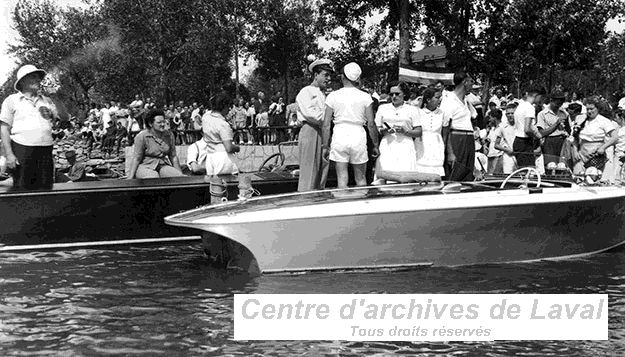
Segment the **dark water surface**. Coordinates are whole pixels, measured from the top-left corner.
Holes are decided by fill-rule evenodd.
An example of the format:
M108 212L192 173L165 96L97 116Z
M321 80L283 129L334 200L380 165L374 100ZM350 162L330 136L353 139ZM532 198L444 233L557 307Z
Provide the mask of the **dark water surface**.
M199 244L189 246L149 247L130 247L118 250L86 250L9 254L0 254L0 356L62 355L77 356L108 355L195 355L354 356L369 355L546 356L625 356L625 251L621 250L584 259L558 262L454 268L429 268L408 272L384 272L364 274L338 274L334 273L251 277L241 273L214 270L204 262ZM302 342L237 342L233 340L233 293L609 293L609 341L568 341L445 343L412 343Z

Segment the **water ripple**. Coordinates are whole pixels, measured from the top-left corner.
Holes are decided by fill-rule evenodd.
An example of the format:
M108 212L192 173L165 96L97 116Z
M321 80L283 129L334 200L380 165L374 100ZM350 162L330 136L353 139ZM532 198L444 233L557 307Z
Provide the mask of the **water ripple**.
M426 268L408 272L376 272L368 274L312 274L252 277L246 274L212 269L203 260L200 246L175 245L163 247L133 247L122 250L79 250L52 252L0 253L0 355L5 356L178 355L235 356L414 356L584 356L625 355L625 251L599 255L590 258L567 261L451 268ZM609 293L609 341L524 341L418 343L402 342L282 341L233 341L233 297L235 293L582 293Z

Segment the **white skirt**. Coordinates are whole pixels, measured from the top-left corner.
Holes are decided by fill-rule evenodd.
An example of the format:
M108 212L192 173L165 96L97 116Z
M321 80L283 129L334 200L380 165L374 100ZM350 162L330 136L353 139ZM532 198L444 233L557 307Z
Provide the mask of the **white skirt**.
M238 169L234 161L234 155L225 152L207 153L206 162L206 174L209 175L234 174L238 173Z
M377 160L376 170L407 172L417 172L417 168L416 153L413 139L407 136L400 134L387 134L382 139L379 146L380 156Z
M421 138L415 138L415 144L417 155L417 172L436 174L443 176L445 175L443 166L444 160L444 151L445 149L442 137L439 132L432 132L424 131Z

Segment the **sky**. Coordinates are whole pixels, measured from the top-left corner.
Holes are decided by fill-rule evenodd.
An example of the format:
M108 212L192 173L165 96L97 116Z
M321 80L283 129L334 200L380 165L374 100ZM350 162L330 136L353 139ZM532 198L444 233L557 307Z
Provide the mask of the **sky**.
M10 76L15 64L15 59L7 54L8 44L16 42L17 33L12 27L12 23L11 14L18 0L0 0L0 34L3 34L0 38L0 83L3 83L8 76ZM618 32L623 32L625 29L625 22L620 23L616 20L610 20L607 25L607 30ZM56 0L56 3L63 6L81 6L81 0ZM330 46L330 44L324 44L323 39L319 42L322 46ZM249 71L249 67L242 70L245 71Z

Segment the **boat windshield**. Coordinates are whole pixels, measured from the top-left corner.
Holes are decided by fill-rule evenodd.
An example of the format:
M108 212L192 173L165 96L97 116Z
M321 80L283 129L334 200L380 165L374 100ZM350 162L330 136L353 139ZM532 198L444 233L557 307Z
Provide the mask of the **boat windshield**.
M494 190L493 187L478 185L471 183L444 183L422 184L410 183L412 184L399 184L379 186L373 186L305 192L262 197L245 201L237 201L215 206L207 206L176 215L175 219L192 221L200 217L232 213L243 209L248 212L268 209L310 205L343 201L354 201L364 199L381 199L401 195L413 196L418 195L430 195L466 192L473 192Z

